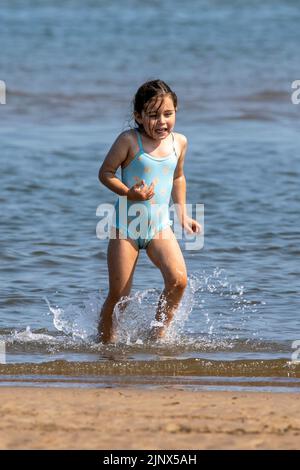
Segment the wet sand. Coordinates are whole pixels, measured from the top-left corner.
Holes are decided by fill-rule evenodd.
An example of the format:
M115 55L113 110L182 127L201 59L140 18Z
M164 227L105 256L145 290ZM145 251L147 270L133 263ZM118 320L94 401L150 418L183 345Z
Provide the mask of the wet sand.
M196 392L171 389L150 390L126 388L103 389L15 388L0 388L0 449L180 449L300 449L300 396L295 393Z

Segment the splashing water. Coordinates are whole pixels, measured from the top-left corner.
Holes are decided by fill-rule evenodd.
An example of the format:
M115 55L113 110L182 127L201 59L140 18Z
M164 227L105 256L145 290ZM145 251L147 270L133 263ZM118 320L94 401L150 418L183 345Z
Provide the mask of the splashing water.
M216 268L211 274L205 272L199 273L194 273L189 276L188 285L173 319L163 339L158 340L159 343L171 344L189 341L192 336L192 342L206 337L209 342L226 338L231 340L239 338L239 334L247 329L247 324L251 319L251 314L255 312L256 302L245 299L244 294L244 286L230 284L223 269ZM151 329L155 324L155 316L161 291L155 288L151 288L123 297L116 305L113 319L117 334L117 343L128 345L141 345L149 342L149 334ZM90 294L83 307L70 304L65 309L52 307L46 298L50 313L53 315L53 322L55 329L77 340L88 342L94 342L97 334L97 328L99 316L104 299L101 295ZM252 331L253 336L257 335L257 331Z
M148 348L156 350L161 346L165 349L179 350L183 348L190 350L215 350L232 348L236 341L251 342L251 338L262 340L258 335L257 327L258 323L257 306L265 303L258 300L249 300L245 298L244 286L230 284L224 270L216 268L212 273L194 273L189 276L187 288L164 338L156 341L150 340L150 332L155 324L155 316L161 291L153 288L137 292L127 297L123 297L115 308L113 319L117 334L117 345L123 347L133 347ZM47 330L39 331L32 331L29 326L24 331L6 332L0 339L12 345L27 343L28 347L44 344L47 349L54 351L83 348L90 351L102 349L103 345L97 342L97 329L100 311L105 299L101 293L93 293L80 305L69 304L66 308L51 305L47 297L45 300L49 309L49 314L53 316L53 322L55 333ZM264 324L265 320L261 314L259 320L262 329L267 330Z
M160 326L163 324L156 321L155 316L161 291L157 289L148 289L144 291L138 291L132 296L124 297L116 306L114 314L114 324L118 333L118 341L122 343L131 344L142 344L149 339L149 333L153 326ZM185 293L177 309L173 320L166 333L165 338L156 341L162 343L173 343L178 341L184 329L184 325L192 310L193 306L193 292L188 285ZM167 302L163 299L162 306Z
M56 305L55 307L45 298L56 331L46 329L33 331L28 327L23 331L13 333L9 330L1 331L0 340L6 341L14 354L38 354L45 358L49 355L57 358L66 357L95 358L119 360L138 358L168 358L193 358L213 353L223 358L225 354L235 354L239 357L248 352L267 354L274 349L281 352L286 346L263 341L254 336L259 333L254 329L257 325L257 305L263 301L245 299L244 287L229 282L225 271L217 268L211 273L194 273L189 276L187 288L164 338L155 341L150 338L150 332L155 323L155 316L161 293L159 289L152 288L136 292L127 297L123 297L115 308L113 319L117 335L117 344L105 345L97 342L97 329L100 311L105 299L101 292L90 294L87 300L78 305L69 304L66 308Z
M72 304L68 305L66 309L64 309L57 307L55 308L51 306L47 298L45 300L49 308L50 313L53 315L53 326L59 331L67 335L71 335L74 340L79 339L79 340L88 341L97 335L97 324L100 308L100 300L94 295L90 294L87 301L85 302L83 308Z
M32 332L30 327L28 325L25 330L20 332L14 331L11 337L11 342L17 341L17 342L21 343L42 342L40 343L49 342L55 342L55 338L52 336L47 334Z

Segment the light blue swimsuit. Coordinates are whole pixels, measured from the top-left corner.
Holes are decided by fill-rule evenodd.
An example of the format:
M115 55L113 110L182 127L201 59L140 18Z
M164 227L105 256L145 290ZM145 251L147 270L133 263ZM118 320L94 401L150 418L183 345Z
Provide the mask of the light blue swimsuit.
M173 177L177 162L177 156L174 144L174 136L172 132L173 146L173 152L165 157L155 157L145 152L143 148L141 137L136 128L137 137L139 146L139 150L130 163L124 168L122 168L121 179L124 184L129 188L143 179L148 186L153 182L154 186L154 196L150 199L146 201L136 201L128 200L126 196L119 196L118 200L115 205L115 219L112 225L120 230L121 235L125 238L132 238L136 243L138 248L142 249L146 249L155 234L168 226L172 225L169 215L169 205L173 183Z

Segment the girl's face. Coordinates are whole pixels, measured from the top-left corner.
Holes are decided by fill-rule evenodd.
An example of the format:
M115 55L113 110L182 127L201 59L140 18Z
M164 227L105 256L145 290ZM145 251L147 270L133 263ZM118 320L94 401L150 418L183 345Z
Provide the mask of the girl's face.
M167 95L162 98L151 100L147 103L144 109L141 114L135 113L136 121L140 124L142 124L145 131L148 136L155 140L162 140L166 138L170 133L175 126L176 114L176 110L172 98Z

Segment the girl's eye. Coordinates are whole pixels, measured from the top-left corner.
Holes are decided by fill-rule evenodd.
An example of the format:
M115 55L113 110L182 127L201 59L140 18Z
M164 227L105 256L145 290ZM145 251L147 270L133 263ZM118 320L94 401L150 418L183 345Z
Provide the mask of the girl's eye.
M155 114L150 114L149 117L153 119L157 118L158 116ZM167 113L166 112L165 117L168 117L172 116L172 113Z

